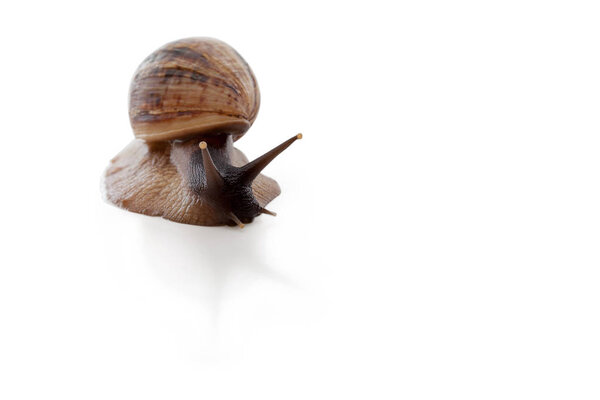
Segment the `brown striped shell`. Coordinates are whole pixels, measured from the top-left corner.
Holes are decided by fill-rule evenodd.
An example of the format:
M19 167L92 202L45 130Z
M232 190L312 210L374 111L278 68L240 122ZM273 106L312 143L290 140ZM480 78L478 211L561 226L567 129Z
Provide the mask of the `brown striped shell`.
M209 38L188 38L166 44L147 57L138 68L131 83L129 95L129 117L135 136L149 142L182 139L199 134L210 133L221 133L232 134L235 140L243 135L250 127L255 119L259 109L260 95L255 76L246 62L233 48L220 40Z

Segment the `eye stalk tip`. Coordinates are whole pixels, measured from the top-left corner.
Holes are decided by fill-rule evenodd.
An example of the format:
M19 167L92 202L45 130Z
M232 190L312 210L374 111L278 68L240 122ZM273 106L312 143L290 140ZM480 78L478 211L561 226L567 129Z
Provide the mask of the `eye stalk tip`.
M298 133L296 136L297 139L302 139L303 137L302 133Z
M203 150L207 148L207 143L205 141L201 141L199 144L199 148Z

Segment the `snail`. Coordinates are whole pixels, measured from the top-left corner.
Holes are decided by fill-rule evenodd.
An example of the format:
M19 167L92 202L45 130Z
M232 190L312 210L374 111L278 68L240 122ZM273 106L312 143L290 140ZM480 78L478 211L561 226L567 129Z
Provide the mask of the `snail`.
M129 116L135 139L111 160L104 176L104 193L108 201L129 211L163 218L182 223L209 226L226 225L242 227L261 214L277 215L264 207L282 192L276 181L261 174L262 170L277 156L303 135L297 134L251 162L233 144L244 135L256 118L260 101L260 94L254 74L243 58L231 47L222 41L211 38L188 38L169 43L159 48L144 60L135 73L129 90Z

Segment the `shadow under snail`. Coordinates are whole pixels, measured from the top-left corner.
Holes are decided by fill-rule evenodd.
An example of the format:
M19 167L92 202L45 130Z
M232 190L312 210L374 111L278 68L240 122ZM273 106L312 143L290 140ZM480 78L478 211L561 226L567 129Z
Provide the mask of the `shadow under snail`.
M255 76L246 62L236 51L224 42L210 38L188 38L166 44L147 57L137 69L131 83L129 95L129 117L136 138L111 161L104 176L105 194L108 201L130 211L153 216L159 216L181 223L210 226L220 225L243 226L261 214L276 215L264 207L281 193L276 181L260 173L272 160L302 135L298 134L251 162L232 144L244 135L256 118L260 101L260 95Z

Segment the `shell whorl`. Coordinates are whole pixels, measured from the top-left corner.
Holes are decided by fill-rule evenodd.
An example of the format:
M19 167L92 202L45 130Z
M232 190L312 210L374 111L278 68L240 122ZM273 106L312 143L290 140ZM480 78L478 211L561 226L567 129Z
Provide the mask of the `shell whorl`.
M233 48L221 41L210 38L188 38L169 43L160 48L147 57L138 68L131 83L129 95L129 117L135 136L148 141L156 141L180 139L204 133L225 133L234 135L234 140L242 136L254 122L259 109L260 95L255 76L246 62Z

